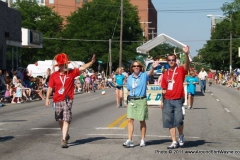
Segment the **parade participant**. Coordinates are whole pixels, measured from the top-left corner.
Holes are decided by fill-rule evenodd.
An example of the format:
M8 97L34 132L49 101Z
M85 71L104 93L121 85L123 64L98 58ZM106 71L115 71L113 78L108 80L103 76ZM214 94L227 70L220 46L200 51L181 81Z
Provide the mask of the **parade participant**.
M114 81L116 85L116 98L117 108L122 107L123 90L124 80L125 82L125 76L122 74L123 72L121 67L120 67L116 69L114 77Z
M198 75L198 76L200 80L200 85L202 94L204 92L205 94L206 86L206 81L207 75L208 77L206 70L205 72L204 68L202 68Z
M55 59L57 64L53 65L59 67L59 70L51 74L50 79L48 84L48 88L45 105L48 107L50 104L49 98L52 93L53 87L55 91L53 98L53 105L55 109L55 118L59 123L59 125L62 131L62 136L61 147L64 148L68 148L68 147L67 143L70 137L68 133L71 120L72 120L72 113L71 111L73 102L74 94L74 78L80 75L80 71L82 71L91 66L95 61L95 55L93 55L91 62L85 64L78 68L75 68L71 70L67 67L70 62L67 55L65 53L61 53L56 55L54 59Z
M185 62L186 63L181 66L177 66L176 60L176 56L174 54L170 54L167 56L167 60L170 67L168 70L164 72L161 86L163 90L164 98L163 105L161 102L160 108L162 108L162 113L163 127L165 128L169 128L170 134L172 141L171 145L166 148L168 149L172 149L177 148L180 144L181 148L184 144L183 125L183 120L184 116L182 110L182 106L184 102L184 90L183 83L185 78L185 74L186 74L189 68L189 46L183 47L183 49L185 55ZM177 144L176 132L176 128L177 126L179 133L179 137L178 142Z
M195 73L194 71L190 71L189 75L190 74L187 78L186 77L185 84L187 84L187 88L188 104L188 109L192 109L193 107L193 105L194 97L196 89L196 84L200 83L199 82L197 77L195 77Z
M213 82L213 77L214 75L212 71L211 72L211 68L208 73L208 80L209 86L211 86Z
M144 140L146 133L146 124L145 120L148 120L148 111L146 93L147 87L147 83L149 79L149 76L153 75L154 69L160 62L156 61L152 63L152 68L148 73L143 71L145 71L144 66L140 63L142 62L136 60L136 61L132 62L131 67L130 65L130 70L132 74L128 77L127 83L127 87L129 98L130 99L128 103L127 109L128 127L128 139L124 144L123 142L123 146L128 147L134 147L134 145L132 139L134 128L134 120L138 120L140 121L140 125L141 137L140 147L142 147L146 145Z

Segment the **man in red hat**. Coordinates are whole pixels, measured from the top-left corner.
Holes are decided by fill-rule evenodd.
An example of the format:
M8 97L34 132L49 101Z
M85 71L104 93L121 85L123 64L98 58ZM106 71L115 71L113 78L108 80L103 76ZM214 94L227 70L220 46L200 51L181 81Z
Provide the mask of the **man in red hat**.
M55 64L59 69L59 70L51 74L50 79L48 84L48 88L45 105L48 107L50 104L49 98L52 93L54 87L53 106L55 110L55 118L59 123L59 125L62 131L62 136L61 147L64 148L68 148L67 144L70 137L68 133L71 120L72 120L72 113L71 111L73 102L74 94L74 78L80 75L80 71L82 71L90 67L95 61L95 53L93 56L91 62L88 63L83 65L78 68L75 68L71 70L69 70L67 66L70 62L66 54L62 53L55 55L55 59L57 64Z

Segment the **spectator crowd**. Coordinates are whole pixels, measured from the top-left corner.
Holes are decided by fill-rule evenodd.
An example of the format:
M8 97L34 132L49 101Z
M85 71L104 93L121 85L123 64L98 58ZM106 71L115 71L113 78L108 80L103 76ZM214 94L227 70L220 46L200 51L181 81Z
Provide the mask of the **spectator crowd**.
M27 68L23 68L19 67L16 71L11 70L11 71L4 70L0 70L0 104L9 103L15 104L18 103L23 103L38 100L43 100L45 99L48 86L49 79L51 74L51 70L49 67L47 70L45 76L32 77L31 72ZM111 76L106 77L105 72L96 72L92 71L92 73L82 72L79 76L75 78L74 86L75 90L75 93L88 93L95 92L95 90L100 90L106 88L113 88L110 84L113 80L113 76L114 72Z

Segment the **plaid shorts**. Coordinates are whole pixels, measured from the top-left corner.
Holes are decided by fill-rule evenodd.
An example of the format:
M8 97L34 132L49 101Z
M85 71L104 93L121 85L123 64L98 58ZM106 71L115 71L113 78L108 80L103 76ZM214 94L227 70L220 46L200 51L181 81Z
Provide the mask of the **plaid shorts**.
M72 119L72 114L71 110L72 108L73 100L69 100L69 101L67 104L65 100L63 100L63 101L55 103L55 117L56 121L65 121L70 123Z

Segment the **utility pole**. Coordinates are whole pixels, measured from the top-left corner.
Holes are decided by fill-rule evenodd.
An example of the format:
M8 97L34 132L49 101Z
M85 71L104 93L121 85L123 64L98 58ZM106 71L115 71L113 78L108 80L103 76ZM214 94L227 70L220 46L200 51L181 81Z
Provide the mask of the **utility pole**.
M232 71L232 29L231 31L232 25L232 21L231 23L232 19L232 15L230 15L230 20L229 18L230 22L230 67L229 65L230 74Z
M123 0L121 0L121 24L120 39L120 45L119 60L119 67L122 67L122 43L123 29Z
M148 24L153 22L141 22L139 23L143 23L143 45L144 43L145 31L145 24L147 23Z
M112 61L111 48L111 39L109 39L109 75L111 78L112 70Z
M10 9L11 5L11 0L8 0L8 6Z
M149 35L151 35L152 38L151 39L155 38L154 37L154 33L155 35L154 30L156 28L149 28L151 27L147 28L152 30L151 34L150 32Z

